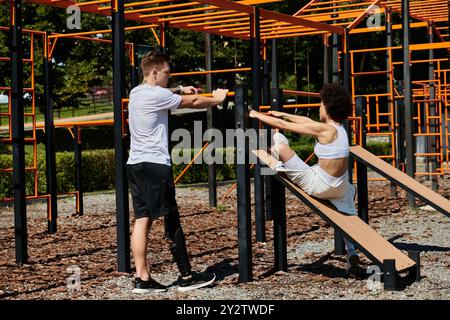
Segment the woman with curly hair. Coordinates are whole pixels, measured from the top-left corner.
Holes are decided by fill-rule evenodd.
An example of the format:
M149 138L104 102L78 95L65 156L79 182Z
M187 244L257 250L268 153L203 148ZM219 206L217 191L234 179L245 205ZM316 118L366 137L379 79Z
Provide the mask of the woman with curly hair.
M339 211L352 215L357 215L354 203L355 188L348 182L348 168L349 146L347 132L341 123L352 113L352 104L350 95L341 85L334 84L326 84L320 92L321 104L319 111L320 115L320 122L304 117L276 111L269 111L267 115L252 110L249 117L256 118L273 127L304 135L310 135L316 138L314 150L319 162L312 167L308 165L289 147L289 143L286 137L278 132L274 134L272 152L279 161L276 170L284 173L308 194L316 198L329 200ZM347 270L356 266L359 260L358 256L352 243L345 239L347 251Z

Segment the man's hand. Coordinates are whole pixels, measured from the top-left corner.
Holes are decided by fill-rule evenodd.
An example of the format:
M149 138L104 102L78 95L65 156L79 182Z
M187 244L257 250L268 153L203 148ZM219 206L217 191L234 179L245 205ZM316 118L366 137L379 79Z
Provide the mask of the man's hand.
M222 103L225 99L227 95L228 91L227 89L217 89L212 92L212 97L217 100L219 104Z
M268 111L268 115L273 116L279 118L281 118L286 115L285 114L284 112L274 111Z
M183 87L182 94L187 94L185 95L192 94L196 94L200 92L201 90L201 88L197 88L193 86L185 86L187 87Z

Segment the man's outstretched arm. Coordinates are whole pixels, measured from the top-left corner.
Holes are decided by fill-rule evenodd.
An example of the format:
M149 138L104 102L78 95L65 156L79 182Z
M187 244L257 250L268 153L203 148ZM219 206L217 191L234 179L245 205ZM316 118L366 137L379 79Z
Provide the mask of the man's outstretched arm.
M181 103L180 108L185 108L200 109L213 107L222 103L225 99L229 90L222 89L218 89L212 92L212 97L207 97L199 95L185 95L181 96Z

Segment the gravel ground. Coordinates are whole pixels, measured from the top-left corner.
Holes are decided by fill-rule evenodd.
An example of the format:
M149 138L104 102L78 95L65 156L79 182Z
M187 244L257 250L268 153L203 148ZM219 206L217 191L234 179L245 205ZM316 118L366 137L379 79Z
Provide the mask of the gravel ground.
M177 196L193 268L199 271L214 271L218 278L213 287L182 293L177 291L175 286L165 293L154 295L132 295L132 275L116 272L115 196L112 192L84 195L85 216L74 216L74 200L70 197L59 200L58 234L52 235L46 234L46 203L32 203L28 207L29 251L30 259L29 264L18 266L14 264L14 243L13 210L2 206L0 216L0 299L185 299L192 300L241 299L245 300L354 299L435 299L450 300L450 226L448 218L426 206L409 210L404 192L399 192L399 198L390 197L388 184L384 182L370 182L370 204L371 226L402 250L421 250L422 278L420 282L409 285L404 291L388 292L367 281L366 270L372 263L362 255L360 271L350 277L345 276L345 257L333 255L333 230L291 194L287 191L288 259L288 272L273 272L273 242L272 222L266 222L267 243L253 243L253 282L242 284L238 283L236 198L234 191L228 198L221 200L229 185L220 186L218 190L219 208L213 209L208 207L208 193L205 187L181 187L177 189ZM177 276L176 266L172 263L167 241L163 239L163 223L156 220L150 238L150 248L148 258L153 270L153 278L165 284L173 284ZM68 280L74 274L74 270L80 270L81 286L72 289ZM449 180L443 180L439 192L448 197L450 193Z

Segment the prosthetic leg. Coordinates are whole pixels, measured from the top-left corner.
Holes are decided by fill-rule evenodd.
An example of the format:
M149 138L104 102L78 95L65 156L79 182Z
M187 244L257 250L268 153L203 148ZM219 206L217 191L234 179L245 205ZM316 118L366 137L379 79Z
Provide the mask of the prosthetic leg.
M182 277L190 276L191 272L191 267L186 246L184 234L180 222L178 210L172 210L170 214L165 217L166 233L172 242L170 250L175 261L178 267L180 273Z

